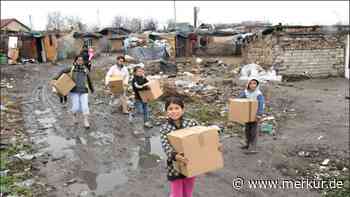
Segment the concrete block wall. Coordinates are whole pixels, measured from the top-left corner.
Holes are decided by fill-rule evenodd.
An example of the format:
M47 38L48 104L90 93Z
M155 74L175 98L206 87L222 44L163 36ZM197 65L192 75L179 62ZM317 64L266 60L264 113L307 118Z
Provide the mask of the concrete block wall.
M328 49L293 49L285 50L282 55L276 58L276 62L277 61L283 62L279 65L284 69L279 70L279 74L285 75L292 74L298 74L302 75L306 73L312 77L333 76L341 76L344 72L344 48L330 48Z
M258 40L254 40L244 47L243 54L244 63L257 63L265 67L276 65L276 69L278 70L278 74L286 75L293 74L300 74L302 75L306 73L313 77L330 76L340 76L344 75L345 53L345 45L343 42L343 37L336 35L313 35L309 34L301 35L275 34L272 34L258 38Z

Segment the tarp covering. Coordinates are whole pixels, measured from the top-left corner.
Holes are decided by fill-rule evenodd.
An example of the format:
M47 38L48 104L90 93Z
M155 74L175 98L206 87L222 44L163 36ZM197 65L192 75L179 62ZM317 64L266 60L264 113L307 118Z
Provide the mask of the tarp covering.
M128 52L129 55L135 58L139 61L148 60L155 60L160 59L163 57L164 53L164 49L160 47L145 48L143 47L133 47L135 48L131 48Z

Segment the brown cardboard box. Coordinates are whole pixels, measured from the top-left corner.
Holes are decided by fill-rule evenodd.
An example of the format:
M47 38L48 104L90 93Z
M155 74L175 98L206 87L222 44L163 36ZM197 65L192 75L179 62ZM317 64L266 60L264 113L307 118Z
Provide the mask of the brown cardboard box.
M258 107L258 101L250 99L244 98L239 98L237 99L229 99L229 116L228 114L229 121L235 121L233 122L243 123L252 122L256 120L256 115Z
M180 172L185 176L190 177L202 174L219 169L223 167L223 158L222 154L218 149L219 145L219 141L218 130L215 128L201 126L192 127L178 130L172 132L167 135L169 140L171 144L178 153L184 153L184 157L188 159L187 165L183 165L181 162L177 162L177 167Z
M147 102L155 100L160 97L163 93L162 89L161 89L159 80L151 80L149 83L148 88L149 86L149 90L139 91L140 96L144 102Z
M108 84L110 88L112 93L116 94L123 93L123 80L122 76L114 75L109 78L109 82Z
M54 87L59 95L64 96L68 95L71 90L75 87L75 83L71 78L69 75L64 73L56 80L52 83Z

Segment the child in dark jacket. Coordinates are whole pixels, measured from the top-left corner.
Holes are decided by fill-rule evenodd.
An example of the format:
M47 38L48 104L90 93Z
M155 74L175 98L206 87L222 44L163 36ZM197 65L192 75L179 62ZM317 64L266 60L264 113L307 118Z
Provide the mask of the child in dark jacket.
M63 69L54 79L56 80L64 73L65 73L69 74L72 79L75 83L76 84L74 88L70 91L70 96L72 100L72 108L71 110L73 114L73 121L75 124L78 123L76 117L78 112L84 113L83 114L84 118L83 123L84 121L84 127L89 129L90 125L88 119L89 112L88 99L88 94L89 92L93 93L94 91L88 70L84 64L83 57L79 55L79 56L76 57L74 61L73 66Z
M143 67L137 66L134 69L134 74L133 78L132 83L133 90L135 94L135 103L136 109L138 113L143 113L144 122L144 126L146 127L150 127L152 126L150 122L149 121L149 111L148 106L146 102L142 101L142 99L139 92L143 90L147 90L148 88L147 86L149 81L147 79L145 76Z
M262 114L263 116L264 110L265 100L263 95L259 88L259 81L255 79L249 80L246 88L239 96L239 98L245 98L254 99L258 101L258 108L256 116L256 121L246 123L245 125L246 145L240 148L244 149L248 149L247 153L250 154L256 154L257 152L256 145L257 147L258 127L258 123L261 118Z

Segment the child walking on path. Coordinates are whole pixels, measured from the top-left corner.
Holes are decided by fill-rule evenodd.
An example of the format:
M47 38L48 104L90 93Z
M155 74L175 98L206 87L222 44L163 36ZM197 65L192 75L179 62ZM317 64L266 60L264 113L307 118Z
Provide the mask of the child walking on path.
M115 94L111 97L115 98L114 103L112 103L116 105L118 102L118 100L123 100L124 102L127 100L126 95L127 90L128 86L129 78L129 72L127 68L124 64L125 63L125 59L124 56L118 56L117 59L117 63L110 68L107 73L105 77L105 86L108 86L110 78L115 75L120 76L123 78L123 91L121 96L116 94ZM126 112L124 111L124 113L128 113Z
M144 125L146 127L152 127L151 123L149 121L150 115L148 106L146 102L142 101L142 99L139 93L139 91L146 90L148 89L147 84L148 86L148 81L146 77L145 76L143 67L137 66L134 69L134 74L133 78L132 83L133 90L135 94L135 104L137 112L138 113L143 113Z
M259 81L255 79L249 80L246 88L239 96L239 98L246 98L253 99L258 101L258 108L256 116L256 121L246 123L245 125L246 145L245 145L240 148L244 149L247 149L247 154L256 154L257 152L257 148L258 126L258 122L260 121L262 114L263 116L264 110L265 100L263 95L259 88Z
M90 125L88 119L88 115L90 114L88 102L88 96L89 90L92 94L94 91L91 79L90 78L88 69L84 64L83 57L79 55L79 56L76 57L74 61L73 66L63 69L54 79L56 80L64 73L65 73L69 74L72 79L75 83L76 84L74 88L70 91L70 95L72 102L72 106L71 110L73 114L73 120L74 124L78 124L77 115L79 112L83 114L84 120L83 118L84 127L89 129Z

